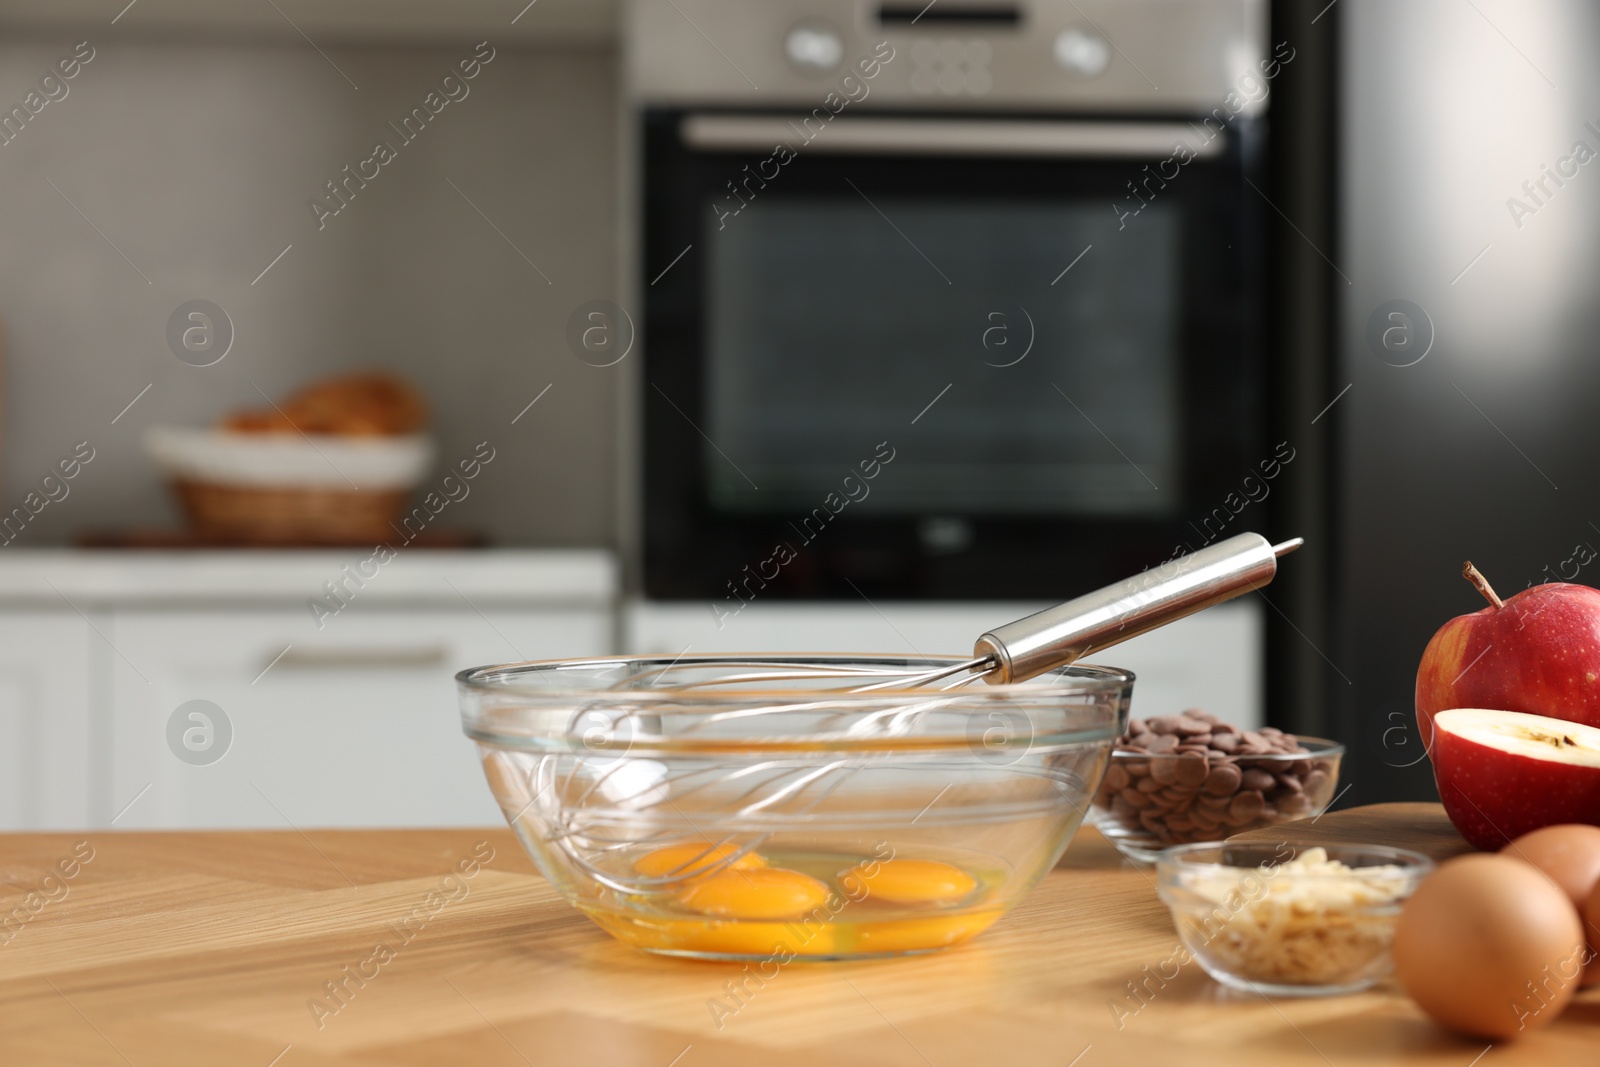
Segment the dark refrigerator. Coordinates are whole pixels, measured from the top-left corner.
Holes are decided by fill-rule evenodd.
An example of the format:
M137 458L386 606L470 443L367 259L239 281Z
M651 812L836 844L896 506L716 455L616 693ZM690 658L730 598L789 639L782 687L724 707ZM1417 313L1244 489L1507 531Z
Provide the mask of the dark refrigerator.
M1331 457L1326 526L1333 547L1325 583L1334 625L1318 667L1331 732L1349 744L1344 805L1433 797L1432 775L1412 718L1417 663L1430 636L1447 619L1485 606L1460 572L1471 559L1504 597L1543 581L1598 583L1600 528L1594 457L1600 454L1600 361L1595 350L1600 284L1600 73L1593 61L1600 30L1600 6L1578 0L1409 0L1345 0L1323 22L1338 18L1334 87L1337 170L1332 174L1333 242L1319 249L1336 316L1324 418ZM1314 5L1291 12L1307 30Z

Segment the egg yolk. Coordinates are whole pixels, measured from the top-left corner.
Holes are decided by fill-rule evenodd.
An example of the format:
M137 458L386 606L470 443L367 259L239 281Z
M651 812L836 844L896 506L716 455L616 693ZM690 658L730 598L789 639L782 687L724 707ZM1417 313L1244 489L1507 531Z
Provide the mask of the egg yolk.
M973 876L957 867L940 861L905 859L897 859L855 866L840 875L841 883L848 888L865 884L869 899L901 904L946 903L962 900L975 889L977 884Z
M854 930L854 950L865 953L923 951L948 947L971 939L994 923L1002 913L1000 909L923 919L916 919L877 923L861 923Z
M658 950L721 953L757 957L782 957L785 952L796 957L832 955L836 949L835 930L831 924L799 924L792 922L762 921L719 921L707 919L653 920L596 914L591 917L609 932L635 947Z
M709 915L756 920L797 918L811 912L827 899L830 890L824 883L800 872L781 868L760 867L748 869L730 869L691 884L679 896L680 902L689 909Z
M729 858L741 851L738 846L731 844L712 846L708 841L666 847L650 852L633 863L636 872L647 877L660 878L672 876L693 877L729 868L746 869L765 867L765 859L751 850L728 863Z

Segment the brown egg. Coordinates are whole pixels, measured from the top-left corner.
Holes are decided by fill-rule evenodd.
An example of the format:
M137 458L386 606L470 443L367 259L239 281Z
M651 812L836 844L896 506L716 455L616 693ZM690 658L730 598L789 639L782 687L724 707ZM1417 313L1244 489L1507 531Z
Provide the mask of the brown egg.
M1600 883L1593 888L1580 910L1585 930L1590 939L1591 946L1600 943ZM1585 982L1591 982L1596 980L1595 970L1600 969L1600 959L1596 959L1591 950L1589 966L1585 974Z
M1521 836L1504 847L1500 853L1527 861L1543 872L1565 892L1577 908L1583 909L1600 880L1600 827L1570 824L1546 827ZM1600 928L1585 929L1590 948L1582 985L1590 985L1600 981L1600 960L1594 951L1595 942L1600 942Z
M1450 860L1428 877L1404 905L1396 929L1393 952L1397 976L1404 987L1430 1017L1449 1028L1487 1039L1509 1038L1554 1021L1576 992L1586 953L1581 920L1564 891L1528 863L1495 854L1476 854Z

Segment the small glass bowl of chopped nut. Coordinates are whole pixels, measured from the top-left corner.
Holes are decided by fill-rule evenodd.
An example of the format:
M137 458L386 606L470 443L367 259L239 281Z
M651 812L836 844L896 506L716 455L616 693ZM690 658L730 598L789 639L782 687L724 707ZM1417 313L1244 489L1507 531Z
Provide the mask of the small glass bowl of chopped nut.
M1268 995L1307 996L1345 994L1365 989L1388 975L1392 968L1390 948L1401 905L1433 867L1433 861L1421 853L1383 846L1337 845L1297 848L1286 843L1177 845L1162 852L1158 864L1160 898L1169 905L1182 944L1209 975L1226 986Z
M1166 846L1222 840L1245 831L1318 814L1335 800L1343 746L1333 741L1292 735L1271 727L1249 730L1226 723L1203 711L1190 710L1178 715L1131 720L1128 730L1115 744L1111 763L1091 801L1090 820L1131 862L1153 864Z

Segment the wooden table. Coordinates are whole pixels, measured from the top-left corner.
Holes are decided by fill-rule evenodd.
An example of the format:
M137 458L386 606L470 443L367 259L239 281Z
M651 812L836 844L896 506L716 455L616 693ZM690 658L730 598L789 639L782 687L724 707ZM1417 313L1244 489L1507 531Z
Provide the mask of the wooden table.
M974 943L936 956L846 964L791 964L716 1024L711 1008L741 967L652 957L623 947L559 900L504 829L397 832L106 833L0 836L0 912L27 917L0 924L0 1064L291 1067L448 1064L703 1067L710 1065L1040 1065L1091 1067L1149 1063L1176 1067L1409 1063L1469 1067L1486 1046L1438 1031L1393 986L1345 998L1270 1001L1226 991L1190 964L1137 1007L1127 989L1173 956L1178 942L1148 873L1125 866L1097 832L1084 830L1063 862L1013 913ZM1551 1028L1488 1053L1481 1067L1600 1061L1600 993L1590 992ZM489 858L472 877L445 882L475 851ZM393 946L390 959L373 955L379 942ZM324 983L344 982L337 998Z

